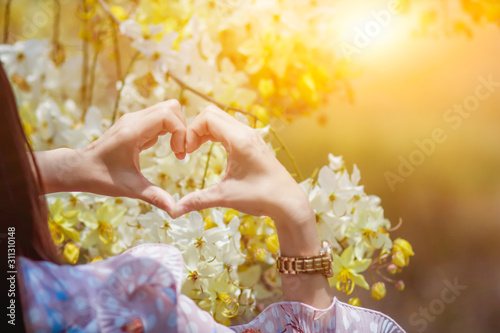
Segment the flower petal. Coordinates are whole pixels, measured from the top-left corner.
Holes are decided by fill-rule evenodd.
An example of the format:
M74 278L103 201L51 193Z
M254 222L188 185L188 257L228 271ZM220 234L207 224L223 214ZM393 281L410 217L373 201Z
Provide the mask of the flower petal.
M369 286L364 277L365 276L358 274L354 273L352 274L354 283L359 286L363 288L368 290L369 288Z
M364 259L360 261L355 261L350 267L354 272L359 273L364 271L370 266L371 262L371 260L369 259Z

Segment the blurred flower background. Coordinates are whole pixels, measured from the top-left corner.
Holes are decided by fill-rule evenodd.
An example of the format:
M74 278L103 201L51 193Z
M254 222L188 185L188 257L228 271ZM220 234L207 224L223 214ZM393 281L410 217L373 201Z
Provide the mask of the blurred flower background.
M500 0L339 0L335 1L157 0L111 1L95 0L2 0L0 13L4 45L0 45L0 56L15 88L25 128L36 150L65 146L82 147L99 136L117 117L171 97L181 99L187 118L195 115L210 101L257 129L306 191L317 214L319 233L333 243L336 256L335 276L331 282L340 300L386 312L410 332L500 332L500 172ZM51 214L49 226L68 263L96 261L143 242L174 243L183 253L186 264L184 291L221 322L228 324L249 318L269 302L280 298L276 287L280 282L271 266L278 246L272 220L225 209L208 210L171 220L167 214L138 201L125 198L106 198L77 193L48 195ZM168 136L141 156L141 166L146 177L178 196L218 181L225 167L225 150L219 145L206 144L182 164L169 155Z

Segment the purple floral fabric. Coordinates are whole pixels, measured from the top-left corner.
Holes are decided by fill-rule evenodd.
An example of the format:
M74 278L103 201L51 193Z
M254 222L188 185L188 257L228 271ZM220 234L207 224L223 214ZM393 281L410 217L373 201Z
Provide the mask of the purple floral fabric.
M108 259L84 265L74 266L60 266L47 262L38 262L23 258L19 258L22 279L21 290L24 318L29 332L142 332L182 332L207 333L242 332L248 333L323 332L405 332L402 328L390 318L378 312L345 304L334 298L328 309L317 309L306 304L298 302L279 302L268 307L252 321L246 325L227 327L217 323L209 313L200 309L192 300L180 292L184 267L181 253L174 247L163 244L144 244Z

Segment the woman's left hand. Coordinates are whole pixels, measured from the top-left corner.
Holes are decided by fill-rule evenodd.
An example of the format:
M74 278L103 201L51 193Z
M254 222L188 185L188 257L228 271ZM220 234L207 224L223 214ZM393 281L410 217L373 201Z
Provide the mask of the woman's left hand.
M172 132L171 147L177 158L184 159L185 152L186 123L179 102L175 100L168 100L157 104L141 111L125 114L107 131L97 140L82 150L73 150L64 148L49 151L37 152L35 156L41 172L42 179L47 193L66 191L81 191L110 196L123 196L141 199L162 209L171 214L176 201L169 193L147 180L140 171L139 156L140 152L153 146L161 135Z

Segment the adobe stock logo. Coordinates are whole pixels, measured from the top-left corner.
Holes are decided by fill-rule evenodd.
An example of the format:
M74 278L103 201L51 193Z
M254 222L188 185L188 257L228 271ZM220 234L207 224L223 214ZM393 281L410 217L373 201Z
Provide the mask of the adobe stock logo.
M28 39L34 38L38 31L51 23L55 16L57 11L57 6L65 5L71 0L59 0L58 2L51 0L39 0L30 4L37 9L32 12L31 18L23 16L21 19L21 26L20 31L21 35L17 35L16 33L9 31L9 38L13 41Z
M417 329L417 331L421 333L426 330L430 322L434 322L438 316L444 312L446 306L456 301L456 300L462 293L462 292L468 288L467 286L458 284L458 278L454 278L453 284L445 278L444 282L445 288L441 290L440 296L430 301L428 307L420 307L418 311L411 314L409 318L409 324Z
M387 171L383 174L391 191L394 192L398 183L404 183L407 178L414 174L416 167L421 166L429 156L435 153L438 145L447 141L448 137L446 129L442 127L436 127L431 132L429 137L421 139L414 139L415 147L407 156L399 155L398 158L399 163L396 173ZM479 109L481 102L490 98L500 86L500 81L494 81L491 74L486 78L481 75L478 79L479 83L476 87L473 94L467 96L460 104L455 104L444 112L442 118L445 123L453 130L457 130L461 127L463 120L469 118L473 113Z
M400 4L400 1L396 0L392 0L387 4L387 8L376 11L374 10L370 12L370 19L361 26L355 26L353 40L349 42L344 41L340 43L338 53L343 55L344 58L350 61L355 54L359 54L371 44L373 40L377 38L391 23L394 17L398 12Z

